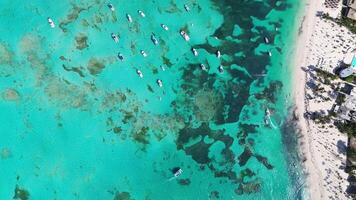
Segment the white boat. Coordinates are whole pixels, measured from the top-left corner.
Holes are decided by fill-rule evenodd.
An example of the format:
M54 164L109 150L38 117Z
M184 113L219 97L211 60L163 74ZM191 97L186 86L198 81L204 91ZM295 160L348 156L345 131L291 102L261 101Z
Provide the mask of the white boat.
M140 78L143 78L143 73L139 70L137 68L136 72Z
M183 172L183 171L180 167L178 170L174 172L174 177L176 177L180 176Z
M225 72L224 71L224 69L222 65L221 64L218 68L218 71L221 73Z
M169 29L167 25L163 24L161 24L161 26L164 30L168 31Z
M218 49L216 52L217 59L218 58L222 57L221 56L221 53Z
M266 107L265 113L267 117L270 117L271 114L269 109L267 108Z
M141 50L140 53L145 57L147 57L147 53L143 50Z
M154 45L158 45L159 41L158 43L157 37L156 39L154 32L153 34L152 32L151 39L154 44Z
M266 37L264 37L264 40L266 44L269 44L269 39Z
M118 57L122 62L124 59L124 57L122 53L118 53Z
M114 8L113 4L110 3L107 5L108 7L111 11L115 11L115 6Z
M271 58L272 54L271 51L268 51L268 54Z
M186 32L182 30L180 32L181 36L185 39L183 40L189 41L190 39L190 38Z
M204 71L207 71L207 69L205 65L204 64L200 64L200 68Z
M145 17L145 13L143 11L139 10L138 9L138 13L141 17Z
M49 24L51 28L54 28L55 26L55 24L53 20L49 17L47 19Z
M127 14L126 13L127 20L131 23L132 22L132 18L131 15Z
M111 36L115 43L118 43L119 41L119 39L117 35L113 33L111 33Z
M160 65L160 68L163 70L161 71L165 71L165 67L162 65Z
M163 85L162 80L158 79L156 80L158 81L156 81L159 87L163 87Z
M198 56L198 53L196 49L194 48L191 49L191 50L194 56Z
M187 12L191 11L190 10L189 6L186 4L184 4L184 7Z

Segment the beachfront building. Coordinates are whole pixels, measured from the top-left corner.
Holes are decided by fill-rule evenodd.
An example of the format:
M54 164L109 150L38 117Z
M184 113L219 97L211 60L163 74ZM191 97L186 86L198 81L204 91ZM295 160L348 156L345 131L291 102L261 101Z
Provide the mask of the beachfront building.
M339 18L340 16L340 10L341 10L343 5L341 0L324 0L324 13L328 13L329 16L333 18Z
M344 59L343 62L347 67L348 65L348 67L340 71L340 74L339 74L341 78L345 78L352 75L356 74L356 53L355 55L351 54L347 55Z
M343 101L338 110L338 115L340 119L348 121L352 121L356 122L356 87L353 87L350 93L350 95L346 95Z
M344 5L343 12L344 16L345 16L351 19L356 20L356 0L344 0Z

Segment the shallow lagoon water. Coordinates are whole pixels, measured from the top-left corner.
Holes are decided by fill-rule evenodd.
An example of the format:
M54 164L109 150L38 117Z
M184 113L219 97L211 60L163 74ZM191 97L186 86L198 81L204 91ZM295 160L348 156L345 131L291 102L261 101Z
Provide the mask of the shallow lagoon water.
M111 1L116 9L114 13L108 9L106 1L27 1L0 1L0 89L1 93L0 112L0 199L10 199L14 197L21 199L295 199L301 197L301 178L293 144L288 143L289 131L286 127L289 103L291 69L288 65L295 29L294 22L301 3L293 0L279 1L217 1L208 0L186 1ZM181 167L184 173L176 179L171 179L174 167ZM187 43L178 33L183 28L192 39ZM149 38L153 32L160 42L156 47ZM47 17L51 17L57 25L52 30L47 22ZM110 38L111 33L119 34L120 40L117 44ZM202 71L198 66L203 62L208 68L208 72ZM217 48L223 53L220 59L214 55ZM191 51L193 46L200 54L195 58ZM138 8L146 13L145 19L137 13ZM144 78L140 78L136 73L136 69L142 70ZM158 78L163 81L162 89L155 83ZM266 117L266 108L271 111L271 120ZM133 23L127 21L126 14L131 14ZM191 11L185 12L183 4L189 5ZM125 56L122 62L117 57L118 52ZM166 31L160 27L162 22L170 29ZM149 56L143 57L139 50L145 50ZM224 68L224 73L218 73L220 63ZM270 44L264 44L264 37L269 37Z

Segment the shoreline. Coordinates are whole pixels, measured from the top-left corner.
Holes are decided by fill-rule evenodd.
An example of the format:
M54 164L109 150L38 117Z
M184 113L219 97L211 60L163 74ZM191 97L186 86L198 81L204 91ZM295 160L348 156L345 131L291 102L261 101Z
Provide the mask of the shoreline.
M298 30L296 37L296 50L292 58L293 74L293 98L295 103L296 109L296 113L299 120L298 124L298 128L301 130L302 136L299 142L299 147L303 162L302 165L306 173L306 185L307 193L311 199L323 199L322 185L321 181L320 172L315 163L312 149L310 147L311 139L308 132L309 132L308 123L303 114L306 110L305 93L306 73L302 70L301 66L305 66L306 62L307 53L307 42L311 37L311 32L313 31L316 17L315 15L319 2L311 0L306 0L304 7L302 9L301 13L303 13L298 21L299 25Z
M338 60L343 59L340 53L334 53L330 48L337 43L333 41L333 38L339 35L344 36L348 34L345 27L341 27L329 21L322 19L316 15L318 11L324 11L323 5L323 1L306 0L302 9L297 23L299 23L299 31L296 36L296 47L291 60L293 71L293 98L295 105L295 114L298 119L297 127L301 135L299 142L299 152L302 158L302 162L303 169L306 175L306 187L309 199L348 199L346 192L347 184L347 174L344 170L344 166L346 161L346 153L341 151L340 144L347 144L347 136L343 134L331 123L327 123L326 127L304 117L304 113L324 110L329 111L334 101L317 101L318 97L313 95L313 90L306 84L312 82L318 84L316 79L312 76L319 76L313 70L321 67L321 70L330 72ZM329 66L318 65L319 59L325 57L329 62ZM330 89L329 86L321 84L326 90ZM343 50L341 43L337 48ZM320 94L322 97L326 92ZM307 98L308 95L313 98ZM342 33L338 32L342 29Z

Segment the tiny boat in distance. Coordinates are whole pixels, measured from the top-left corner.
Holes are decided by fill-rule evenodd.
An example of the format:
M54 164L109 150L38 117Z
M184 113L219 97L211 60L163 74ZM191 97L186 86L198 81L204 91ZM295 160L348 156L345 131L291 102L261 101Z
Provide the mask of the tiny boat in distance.
M156 38L154 33L152 33L151 38L152 41L154 45L158 45L159 42L158 42L157 38Z
M144 18L145 17L145 13L143 11L139 10L138 9L138 14L142 17Z
M111 36L115 43L118 43L119 41L119 39L117 35L113 33L111 33Z
M55 25L53 20L49 17L47 19L49 24L51 28L55 28Z
M118 53L118 56L119 60L123 61L124 59L124 57L122 53Z
M163 24L161 24L161 26L164 30L168 31L169 29L167 25Z
M160 68L163 70L161 71L165 71L165 67L162 65L160 65Z
M191 11L190 10L189 6L186 4L184 4L184 7L187 12Z
M180 176L183 172L183 170L181 168L177 168L173 170L174 174L174 177L176 177Z
M141 50L140 53L145 57L147 57L147 53L143 50Z
M143 78L143 73L139 70L137 68L136 72L140 78Z
M190 38L186 32L182 30L180 32L181 36L185 39L183 40L189 41L190 39Z
M162 80L158 79L156 80L158 81L156 81L159 87L163 87L163 84Z
M216 52L217 59L218 58L222 57L221 56L221 53L218 49Z
M196 49L194 48L191 49L191 50L194 56L198 56L198 53Z
M205 65L204 64L200 64L200 68L204 71L207 71L207 69Z
M127 19L129 22L130 24L132 21L132 17L128 14L126 14Z
M115 9L113 5L113 4L110 3L107 5L108 7L111 11L115 11Z
M218 68L219 73L223 73L224 71L223 66L221 64Z
M269 39L266 37L264 37L264 42L267 44L269 44Z

